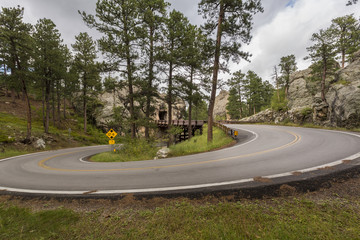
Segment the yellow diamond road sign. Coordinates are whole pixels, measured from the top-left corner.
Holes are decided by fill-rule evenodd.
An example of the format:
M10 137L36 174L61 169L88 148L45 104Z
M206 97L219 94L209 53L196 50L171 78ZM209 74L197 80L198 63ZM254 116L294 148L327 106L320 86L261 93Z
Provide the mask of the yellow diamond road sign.
M111 140L115 138L117 134L113 129L110 129L106 134Z

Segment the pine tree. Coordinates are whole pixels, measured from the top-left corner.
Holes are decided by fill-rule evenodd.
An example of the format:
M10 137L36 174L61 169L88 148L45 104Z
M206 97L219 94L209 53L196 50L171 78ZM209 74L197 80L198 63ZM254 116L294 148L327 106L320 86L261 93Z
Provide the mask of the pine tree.
M282 80L284 81L285 89L285 95L287 99L288 95L288 94L290 82L290 75L296 71L297 69L297 65L295 55L292 54L287 56L281 57L280 64L279 64L281 75L282 73Z
M28 93L28 89L31 82L30 75L31 75L30 68L30 63L33 52L33 40L30 34L32 26L23 22L24 9L19 6L15 8L2 8L0 15L0 42L2 43L1 50L3 62L11 72L7 77L7 79L10 83L10 88L14 91L21 89L26 103L27 129L26 140L29 141L31 136L31 108Z
M40 19L35 26L35 31L33 35L35 42L36 49L35 52L35 71L39 80L38 84L40 87L42 93L43 107L43 121L44 129L45 133L49 133L50 105L50 95L53 91L52 87L56 87L59 94L59 86L58 82L60 77L63 73L64 69L61 68L64 62L64 58L62 56L61 44L62 40L61 40L59 31L56 29L56 25L49 19Z
M334 40L331 32L329 29L325 30L321 29L318 33L313 34L311 39L314 43L314 45L307 48L308 53L309 51L309 56L305 57L305 59L311 59L313 63L311 67L314 74L316 75L320 75L321 81L321 98L323 102L326 102L325 93L325 82L326 78L329 74L333 73L336 67L336 63L335 58L336 54Z
M185 95L184 98L188 103L188 114L189 126L188 124L189 140L192 136L192 124L193 116L192 118L193 103L195 99L194 93L199 92L200 85L197 80L197 75L203 76L204 71L204 67L208 59L206 50L207 44L207 39L206 37L199 28L191 24L190 23L187 27L185 36L182 44L184 49L184 75L182 85L182 89ZM200 77L200 84L202 81Z
M84 132L87 133L87 107L88 101L90 97L91 91L96 91L95 86L100 82L99 75L99 71L98 66L95 60L97 58L96 53L96 48L95 43L90 36L86 33L81 33L76 37L76 42L72 46L75 52L75 58L74 63L79 79L81 83L82 99L84 115Z
M61 47L62 51L62 59L64 59L64 66L63 92L63 96L62 94L63 100L63 116L65 120L66 118L66 100L70 100L68 101L71 102L73 93L77 91L76 86L75 88L76 79L71 71L73 63L73 57L70 51L67 46L68 45L64 45Z
M109 60L108 71L114 71L121 72L121 75L125 77L127 84L129 106L131 135L132 139L136 137L136 123L135 100L134 86L136 78L135 73L137 69L135 61L139 58L137 49L138 43L138 31L139 27L138 10L139 8L137 0L98 0L96 7L96 19L94 15L89 15L84 12L79 12L89 27L94 28L105 35L99 41L100 49L105 55L105 57Z
M226 106L226 109L232 120L240 119L242 116L242 103L240 100L240 96L236 88L234 87L232 87L229 92L228 102Z
M163 34L164 41L160 56L162 60L164 66L164 70L167 76L166 83L166 91L167 93L166 100L168 108L168 126L171 130L172 118L172 106L174 102L175 98L175 91L179 91L176 87L176 71L180 67L184 65L184 57L185 59L183 44L183 40L186 35L187 27L189 23L188 19L181 13L175 10L173 10L169 15L165 22L165 26Z
M353 15L347 15L343 17L339 17L332 20L332 26L331 24L330 29L335 39L336 43L336 49L341 55L341 65L344 69L346 60L346 55L351 55L355 52L360 48L360 41L358 35L359 28L359 24Z
M158 51L161 43L161 33L165 19L167 3L162 0L139 0L139 16L140 24L139 31L140 45L142 53L142 65L144 78L141 82L141 95L145 97L145 136L148 140L150 136L149 132L151 119L151 115L154 113L154 109L151 105L153 102L155 97L158 97L156 73L156 65L159 60Z
M252 18L255 13L263 10L261 6L261 0L202 0L199 4L199 12L207 21L204 27L210 37L217 28L214 52L214 62L213 69L212 86L208 114L208 142L212 142L213 138L212 128L213 126L213 112L218 82L218 75L222 58L226 63L231 58L236 61L241 60L239 58L248 59L249 53L239 50L243 43L249 43L251 39L250 33L252 26Z
M280 94L279 92L282 84L281 77L279 77L279 74L277 66L276 65L273 67L273 71L272 78L275 82L275 83L277 98L278 103L280 100Z
M230 111L235 111L239 112L236 115L238 119L243 117L243 104L242 100L244 93L244 85L245 79L244 81L245 75L240 71L238 71L234 73L232 78L228 81L228 84L231 90L230 89L230 93L232 89L235 89L236 93L236 95L233 91L234 97L231 99L229 99L230 108L233 109ZM232 115L229 111L230 116ZM233 117L230 118L234 119ZM235 115L234 112L233 115Z
M245 87L245 94L247 101L248 106L249 104L249 115L255 114L260 111L260 110L264 103L263 99L264 89L262 82L262 80L256 73L252 71L248 71L246 75L245 84L244 89Z

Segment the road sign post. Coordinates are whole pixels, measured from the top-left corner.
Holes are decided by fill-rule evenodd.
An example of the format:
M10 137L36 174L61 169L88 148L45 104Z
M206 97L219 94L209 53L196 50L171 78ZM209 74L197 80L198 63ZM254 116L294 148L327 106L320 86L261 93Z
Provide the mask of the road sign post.
M110 138L109 143L111 145L112 151L116 152L115 146L115 142L114 138L118 135L117 134L113 129L111 129L106 133L106 137L107 136Z

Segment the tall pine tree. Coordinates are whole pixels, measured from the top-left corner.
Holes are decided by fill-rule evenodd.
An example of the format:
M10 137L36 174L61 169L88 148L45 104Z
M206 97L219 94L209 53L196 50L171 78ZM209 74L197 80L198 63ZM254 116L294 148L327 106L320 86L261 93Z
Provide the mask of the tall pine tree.
M311 59L313 63L311 67L313 72L315 76L320 76L321 90L321 100L326 103L325 92L325 81L328 75L334 72L336 65L335 56L336 58L336 53L333 35L329 29L325 30L321 29L318 33L314 33L311 38L314 43L314 45L307 48L308 53L309 51L309 56L305 57L305 59Z
M56 25L49 19L40 19L35 26L35 31L33 35L35 42L36 49L35 52L35 70L39 79L38 84L42 90L43 112L43 121L44 129L45 133L49 133L50 105L50 95L52 91L51 87L55 87L55 82L59 80L59 76L61 75L60 71L62 71L61 66L63 63L64 59L62 58L60 32L56 29Z
M31 108L28 93L28 89L31 82L30 62L33 54L33 40L30 34L32 26L23 22L24 9L19 6L12 8L2 8L0 15L0 42L3 44L0 46L3 59L3 64L7 66L11 73L7 77L7 81L11 82L9 85L13 92L14 91L21 89L26 103L27 128L26 141L30 141L31 133Z
M137 69L135 61L139 58L137 49L138 43L138 31L139 25L138 10L139 8L137 0L98 0L96 6L96 19L94 15L89 15L84 12L80 13L87 25L92 28L95 28L105 35L99 41L100 49L105 55L109 62L108 70L113 71L120 72L122 76L126 79L129 104L128 108L130 116L129 123L130 121L131 135L132 139L136 137L136 124L135 99L135 92L134 88L136 77L135 73Z
M165 19L167 3L162 0L139 0L139 18L140 22L139 33L140 45L142 53L142 64L144 79L141 80L141 95L145 97L145 136L148 140L150 136L149 131L150 127L151 117L154 113L154 109L151 104L153 103L155 97L158 97L157 85L158 83L156 76L157 66L156 66L159 61L159 49L161 42L161 34Z
M96 86L100 80L99 75L99 67L95 61L97 57L96 54L96 47L95 43L90 36L86 33L81 33L76 37L76 42L72 46L75 52L75 58L74 63L77 74L77 76L80 81L82 96L83 109L84 119L84 132L87 133L87 109L89 97L92 91L94 91Z
M243 43L249 43L251 39L252 18L255 13L262 11L261 2L260 0L202 0L199 4L199 12L207 20L204 28L210 36L216 31L216 37L214 45L214 60L213 69L212 86L208 114L208 142L213 141L213 134L212 130L213 124L213 113L218 82L218 75L221 64L221 59L225 60L222 64L224 68L230 58L238 62L241 58L248 59L249 53L239 50Z

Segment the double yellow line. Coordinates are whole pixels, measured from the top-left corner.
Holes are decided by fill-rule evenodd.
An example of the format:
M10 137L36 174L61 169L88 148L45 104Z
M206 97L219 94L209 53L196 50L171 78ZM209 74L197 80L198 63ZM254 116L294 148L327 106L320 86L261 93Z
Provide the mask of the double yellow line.
M61 154L50 157L42 160L38 162L38 166L45 169L54 171L71 172L103 172L126 171L142 170L155 169L160 169L189 166L205 164L225 161L242 158L255 156L283 149L291 146L301 140L301 136L297 135L297 134L290 131L280 130L290 134L296 138L289 143L278 147L258 152L247 154L230 157L220 159L204 161L187 163L170 165L160 166L143 167L137 168L131 168L109 169L68 169L54 168L47 165L45 163L50 160L62 156L69 155L75 153L81 152L83 151L78 151Z

